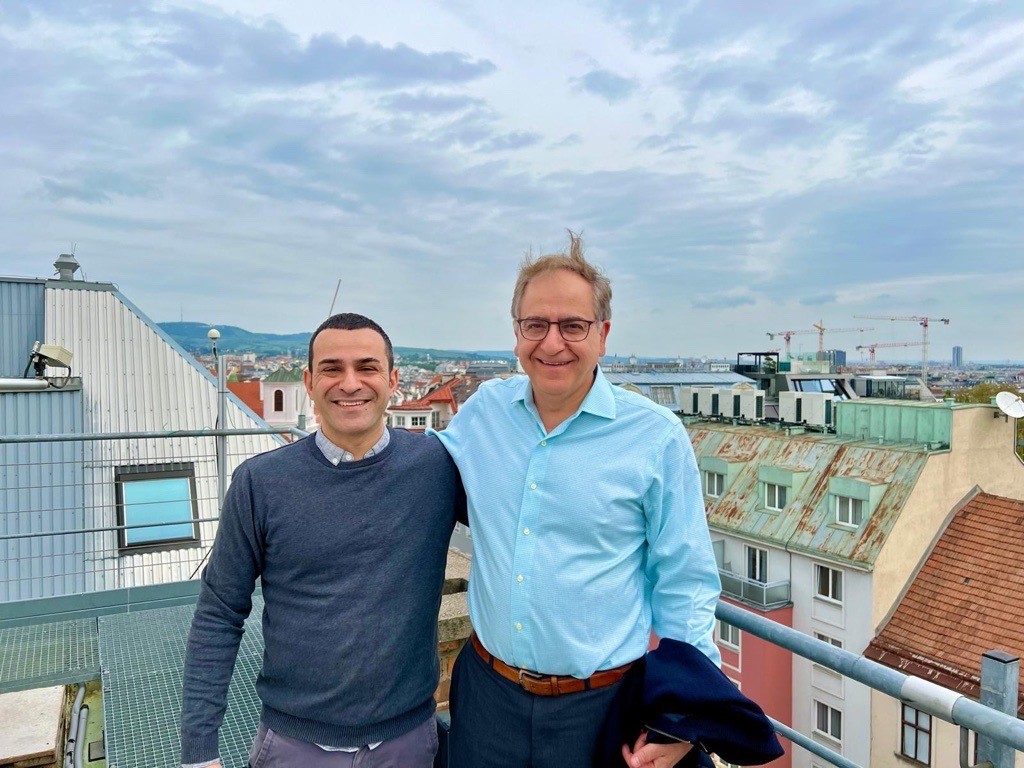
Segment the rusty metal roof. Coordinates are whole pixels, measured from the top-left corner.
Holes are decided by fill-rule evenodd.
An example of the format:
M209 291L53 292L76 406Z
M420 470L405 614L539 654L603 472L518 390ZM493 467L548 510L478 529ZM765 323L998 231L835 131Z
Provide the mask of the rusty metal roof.
M919 477L931 452L922 444L881 445L818 433L791 434L769 427L700 422L687 426L698 459L709 456L742 465L721 497L709 505L709 524L716 529L817 556L871 568ZM829 496L829 480L837 476L885 486L879 502L856 530L837 525ZM765 511L757 473L762 466L808 473L800 490L788 500L786 508L780 512Z

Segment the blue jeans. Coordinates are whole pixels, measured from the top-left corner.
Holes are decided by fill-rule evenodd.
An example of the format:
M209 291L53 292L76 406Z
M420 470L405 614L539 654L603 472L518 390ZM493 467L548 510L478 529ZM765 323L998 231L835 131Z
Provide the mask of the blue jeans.
M273 731L261 722L248 759L249 768L431 768L438 746L438 739L435 720L432 715L425 723L400 736L382 743L374 749L364 746L356 752L327 751L314 744L296 740Z

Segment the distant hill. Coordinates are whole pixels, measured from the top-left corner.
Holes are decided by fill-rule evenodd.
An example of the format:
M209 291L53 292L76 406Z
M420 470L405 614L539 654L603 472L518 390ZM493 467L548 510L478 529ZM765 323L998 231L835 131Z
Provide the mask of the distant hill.
M206 335L211 327L216 327L221 334L217 347L222 353L235 354L253 352L260 356L291 354L301 357L305 355L311 333L283 334L255 333L239 327L226 325L216 325L194 322L165 322L158 325L189 352L209 353L210 342ZM434 360L471 359L489 359L500 356L496 353L426 348L396 347L394 353L404 359L423 360L428 356ZM500 354L501 358L511 358L511 352Z

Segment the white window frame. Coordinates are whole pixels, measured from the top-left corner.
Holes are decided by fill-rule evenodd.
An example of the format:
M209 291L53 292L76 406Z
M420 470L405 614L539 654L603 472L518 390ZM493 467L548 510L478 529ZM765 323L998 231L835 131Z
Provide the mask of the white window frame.
M864 510L865 504L864 500L846 496L839 495L835 495L835 509L836 523L844 526L856 528L862 524L864 519Z
M705 495L712 498L718 498L724 493L725 487L725 475L721 473L705 470L704 473ZM716 482L712 484L712 478L717 478ZM717 492L712 492L713 486L717 486L713 489Z
M788 486L779 484L766 482L764 485L764 500L765 508L774 511L782 511L788 505ZM779 503L781 497L781 504Z
M844 572L840 570L818 563L814 563L814 594L815 598L839 605L843 605L844 581ZM827 571L827 592L820 591L821 585L821 575L823 571Z
M745 576L748 580L763 584L768 584L768 550L750 545L745 545L744 549L745 561Z
M934 731L934 719L927 713L901 702L900 741L900 756L922 765L931 765L932 747L932 738ZM927 753L923 761L919 755L919 750L921 746L919 742L921 734L927 734L927 742L924 746ZM913 734L913 744L908 752L907 739L908 727ZM922 717L927 720L926 726L921 724ZM912 719L908 720L908 713Z
M200 545L199 513L195 466L193 462L169 462L156 464L116 466L114 470L114 488L115 492L118 554L123 556L139 552L161 551ZM156 511L155 502L133 500L135 489L141 488L145 483L164 480L178 481L178 485L183 485L185 496L174 499L160 499L159 504L183 504L187 509L187 516L176 521L175 525L153 525L152 538L131 542L132 535L147 530L146 521L135 519L134 514L138 509L141 516L146 510ZM179 529L188 527L188 534L181 533ZM158 519L154 523L171 522Z
M720 619L716 619L715 636L716 642L723 647L739 652L741 649L741 629Z
M842 649L844 643L840 640L820 632L815 631L814 634L815 639L829 644L837 648Z
M813 709L812 726L815 734L838 743L842 745L843 711L817 699L813 699ZM818 726L822 724L822 715L824 716L825 731Z

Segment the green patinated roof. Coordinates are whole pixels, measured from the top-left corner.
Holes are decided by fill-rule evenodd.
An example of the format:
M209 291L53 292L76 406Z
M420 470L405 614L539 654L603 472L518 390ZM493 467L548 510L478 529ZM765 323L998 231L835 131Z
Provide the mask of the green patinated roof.
M263 381L266 383L288 383L301 382L303 379L303 371L302 366L297 366L290 368L283 366L269 374Z
M881 444L833 435L814 433L788 435L783 431L764 426L739 426L701 422L687 426L699 462L706 464L708 459L728 462L732 475L721 498L708 500L709 524L719 531L730 532L805 553L872 567L932 452L925 444ZM849 478L874 487L879 499L863 524L854 531L835 524L835 511L828 492L831 478ZM798 473L803 482L781 512L765 511L759 477L762 466Z

